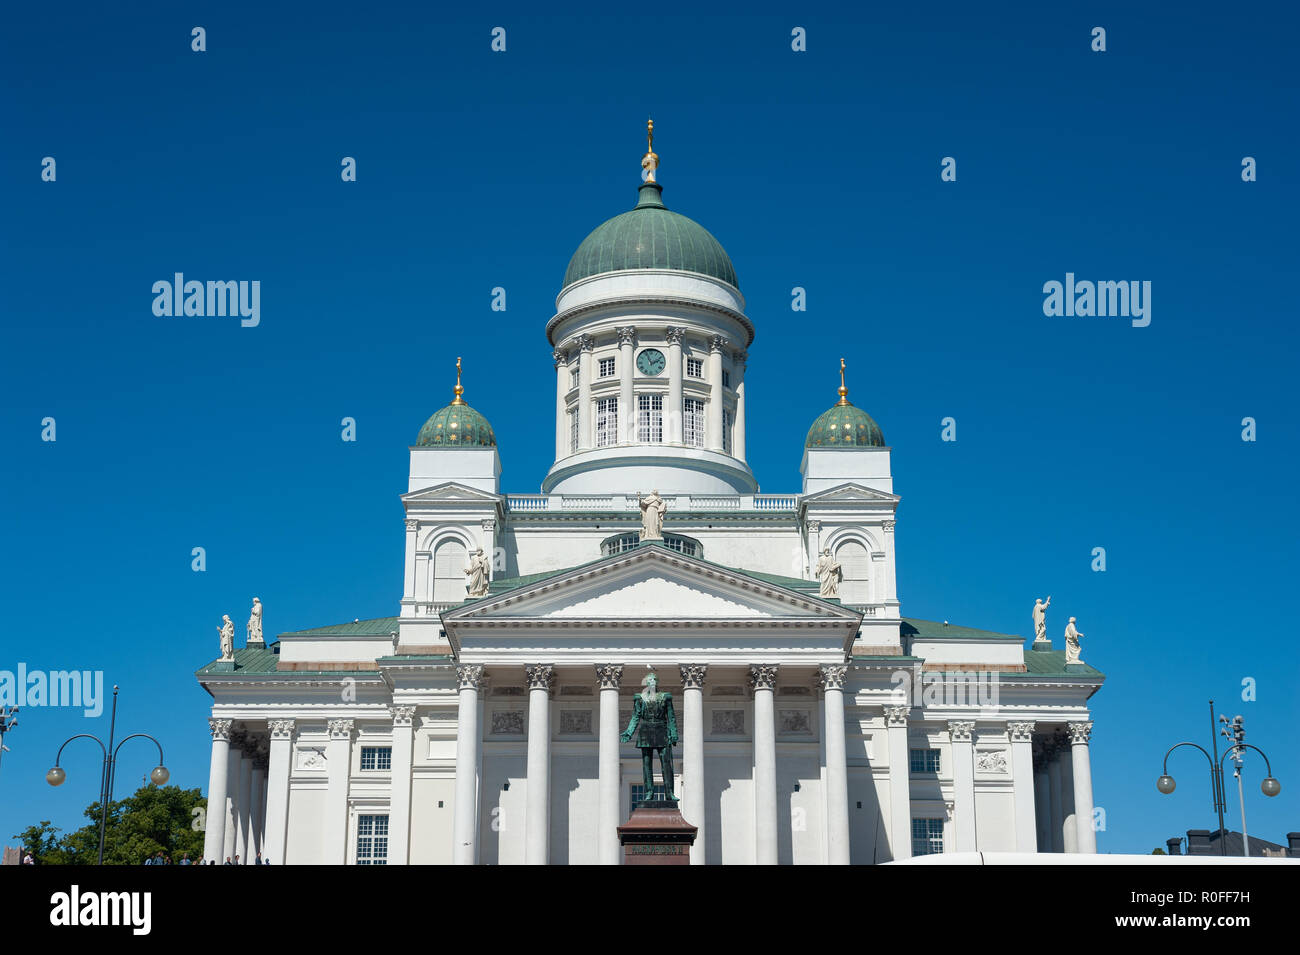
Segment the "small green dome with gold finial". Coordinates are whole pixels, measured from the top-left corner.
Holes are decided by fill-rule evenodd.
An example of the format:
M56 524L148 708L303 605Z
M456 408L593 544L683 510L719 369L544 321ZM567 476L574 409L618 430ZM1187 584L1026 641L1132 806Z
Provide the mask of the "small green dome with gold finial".
M822 449L874 447L886 447L883 435L877 423L864 411L847 401L847 389L844 383L845 361L841 359L841 384L839 390L840 400L831 408L818 417L808 432L805 447Z
M417 447L479 448L496 446L494 431L486 418L467 404L461 397L464 391L461 385L461 358L457 358L457 382L452 403L436 412L425 422L418 435L416 442Z

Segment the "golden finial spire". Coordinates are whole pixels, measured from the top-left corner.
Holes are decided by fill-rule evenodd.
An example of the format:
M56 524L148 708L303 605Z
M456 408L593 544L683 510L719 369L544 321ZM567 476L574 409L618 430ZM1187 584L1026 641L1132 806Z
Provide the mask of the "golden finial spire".
M647 152L641 163L643 170L643 181L652 183L656 181L656 172L659 162L659 158L653 150L653 136L654 126L652 118L648 118L647 125Z
M847 399L847 395L848 391L845 385L845 368L846 366L845 359L841 358L840 365L840 371L841 383L838 391L840 399L837 405L842 406L851 404Z
M461 397L464 390L461 384L461 357L458 356L456 364L457 372L457 382L454 391L455 396L452 405L465 405L466 403Z

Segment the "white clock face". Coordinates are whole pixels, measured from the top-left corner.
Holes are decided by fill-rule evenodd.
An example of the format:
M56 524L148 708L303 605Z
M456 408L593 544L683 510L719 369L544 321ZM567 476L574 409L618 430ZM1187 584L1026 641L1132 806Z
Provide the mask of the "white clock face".
M646 349L639 353L637 360L637 367L644 375L653 377L662 373L666 366L666 359L662 352L656 349Z

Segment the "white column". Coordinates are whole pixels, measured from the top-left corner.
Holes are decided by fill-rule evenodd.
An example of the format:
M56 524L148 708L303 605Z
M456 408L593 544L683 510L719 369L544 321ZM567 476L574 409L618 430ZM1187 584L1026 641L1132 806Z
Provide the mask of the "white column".
M686 328L669 328L667 333L668 337L668 405L663 409L667 420L664 439L668 444L681 444L683 440L682 433L682 377L687 371L682 365L682 341L686 336Z
M347 849L349 790L354 719L332 719L327 722L329 737L326 752L328 781L321 829L322 859L325 864L346 865Z
M270 749L268 764L266 819L263 852L264 861L269 861L275 865L287 864L286 848L291 759L295 721L291 719L273 719L269 721Z
M623 670L622 664L596 664L595 670L599 696L597 856L599 865L620 865L620 846L617 831L620 820L620 794L621 782L620 759L619 693Z
M977 851L974 782L973 721L948 721L953 763L954 822L956 837L956 851L961 852Z
M564 349L555 348L553 354L557 377L556 408L556 461L569 454L569 434L566 396L569 389L570 376L568 366L567 353Z
M238 827L238 798L241 788L242 753L241 751L243 732L232 732L231 744L227 756L227 796L224 811L224 842L222 856L217 862L223 863L228 856L233 861L237 851Z
M617 331L620 348L618 367L620 382L619 406L618 408L619 440L622 444L634 443L636 439L636 420L633 385L635 371L634 354L635 328L631 326L622 326Z
M778 666L774 664L750 665L750 684L753 691L753 760L754 766L756 863L760 865L774 865L778 863L778 816L776 784L775 718L774 697Z
M1007 727L1011 748L1011 765L1014 801L1016 850L1021 852L1037 853L1036 810L1034 782L1033 739L1034 721L1009 721Z
M1090 752L1089 748L1092 720L1067 723L1070 738L1075 816L1077 831L1077 849L1079 853L1096 854L1097 850L1095 828L1093 822L1093 797L1090 764Z
M477 737L476 746L477 756L475 768L476 780L474 803L474 824L473 828L474 850L473 865L482 864L482 842L479 837L482 830L483 796L483 728L487 726L487 710L485 697L489 686L489 678L485 672L478 688L477 721Z
M708 378L710 398L707 407L706 447L710 450L722 452L722 413L724 402L722 379L723 363L723 353L728 343L726 339L720 336L714 336L709 343Z
M240 864L251 864L250 840L252 823L252 783L253 761L248 751L243 750L240 757L240 786L236 809L237 822L235 851ZM245 747L249 746L245 741Z
M405 524L406 533L405 542L403 602L414 604L417 593L416 560L417 536L419 521L415 519L406 519ZM414 612L413 606L410 613Z
M225 823L228 779L228 767L232 719L209 719L212 741L207 807L205 814L205 831L203 861L224 862Z
M908 740L908 725L909 707L904 704L884 706L884 712L887 731L890 803L890 842L891 854L894 861L911 858L910 758Z
M882 525L885 555L884 562L884 575L883 596L878 598L883 602L896 604L898 602L896 582L895 547L895 520L885 520Z
M1036 837L1037 851L1043 853L1052 852L1052 842L1050 834L1051 806L1051 788L1047 764L1043 754L1041 739L1034 743L1033 757L1034 763L1034 791L1036 811Z
M576 341L579 348L578 440L579 450L586 450L593 446L592 414L593 410L591 401L592 355L594 340L588 335L580 335Z
M704 763L704 740L703 689L708 669L708 664L690 664L679 666L683 687L683 728L682 741L683 767L686 784L682 807L684 820L697 828L696 839L690 850L691 865L706 865L706 785Z
M850 865L850 834L845 726L845 710L843 689L847 672L847 664L819 666L818 676L824 696L826 756L826 787L828 858L830 865Z
M481 664L457 665L458 699L455 798L453 805L453 863L459 865L472 865L476 863L478 831L477 817L479 764L482 736L479 719L479 695L484 669Z
M262 817L264 808L266 769L265 756L259 752L253 758L251 785L250 822L248 845L249 862L253 862L262 851L264 842L262 826Z
M554 666L549 664L534 664L524 666L529 690L525 838L525 864L544 865L549 863L550 743L550 694L554 679Z
M1074 775L1068 737L1064 737L1060 746L1057 758L1060 765L1061 782L1062 822L1061 826L1063 849L1064 853L1078 853L1078 832L1074 801Z
M1048 741L1045 746L1045 758L1049 781L1049 814L1048 823L1050 842L1045 844L1045 851L1057 853L1064 852L1063 831L1064 809L1060 759L1057 758L1059 750L1054 741Z
M389 707L392 720L392 737L393 741L391 757L388 853L388 865L406 865L409 861L414 730L413 723L416 707L408 704L395 704Z
M744 376L747 360L747 352L738 349L733 356L733 372L735 376L736 408L733 432L732 452L734 457L742 461L746 460L746 452L745 431L746 425Z

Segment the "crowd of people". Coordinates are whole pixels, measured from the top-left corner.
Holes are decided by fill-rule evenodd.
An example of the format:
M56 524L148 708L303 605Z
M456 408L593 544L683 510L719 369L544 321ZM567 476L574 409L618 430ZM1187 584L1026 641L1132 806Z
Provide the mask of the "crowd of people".
M179 860L173 862L169 855L160 850L152 856L145 859L143 865L217 865L216 860L209 860L205 862L201 859L196 861L189 858L188 852L184 852ZM258 852L254 861L250 862L243 861L238 854L233 857L227 856L222 865L271 865L270 859L263 859L262 854Z

